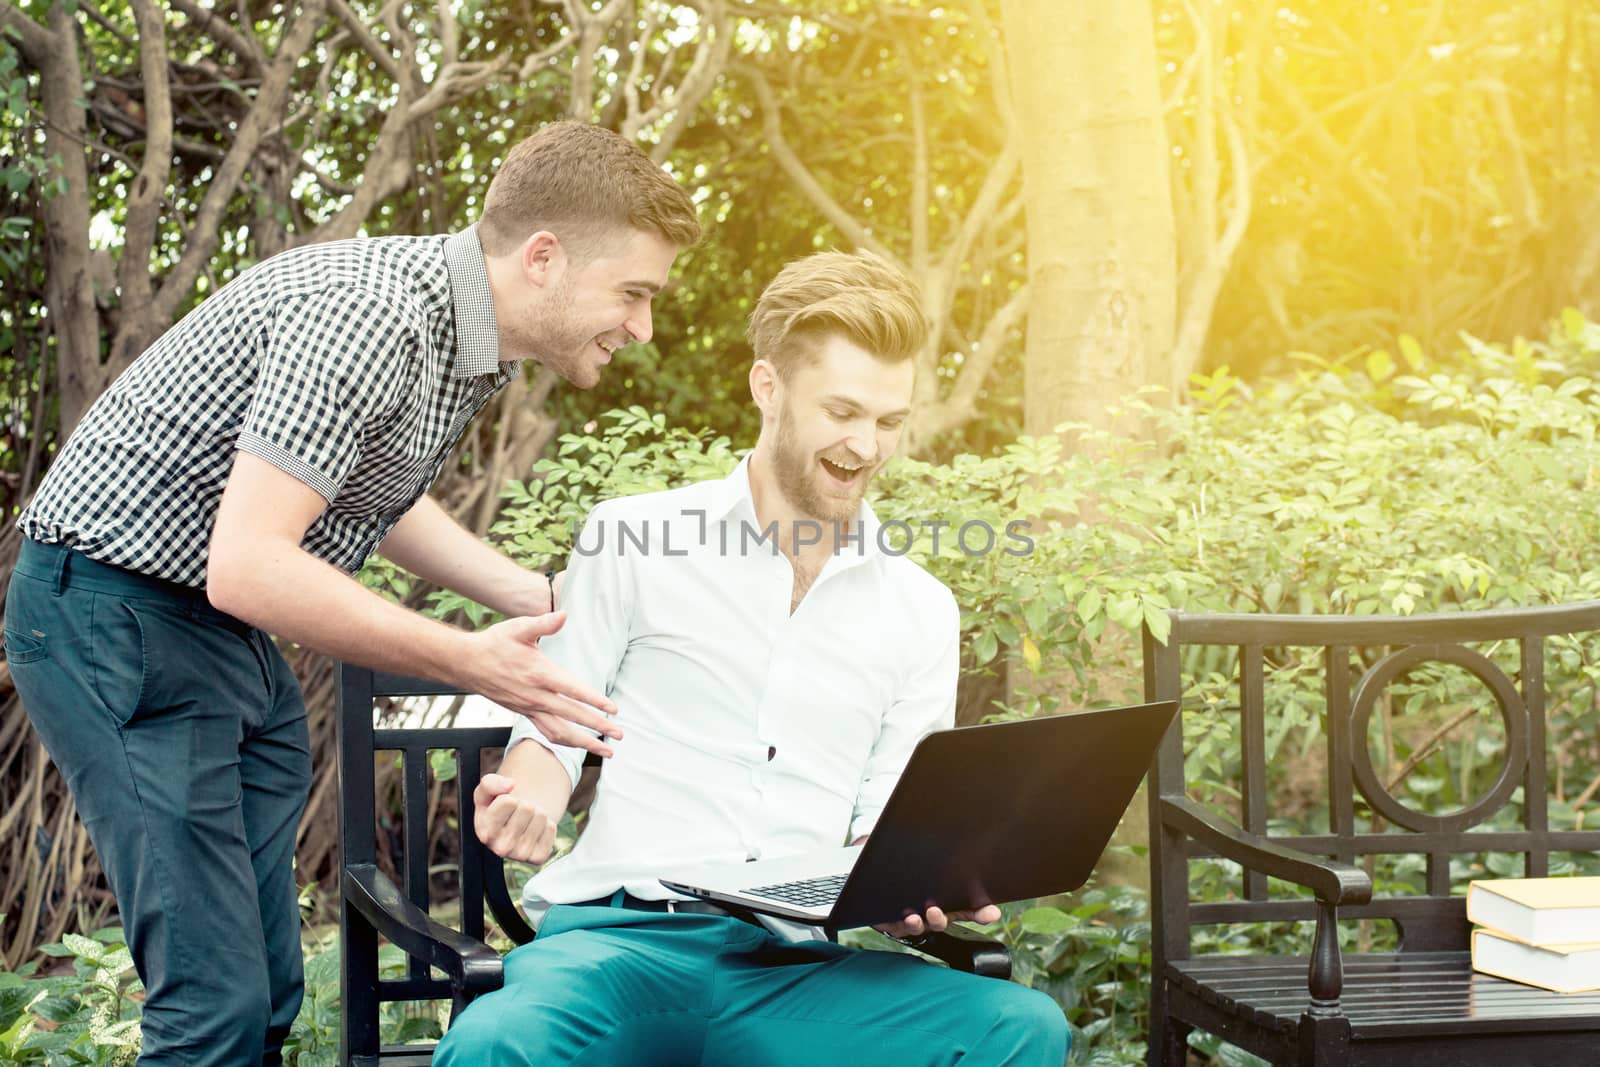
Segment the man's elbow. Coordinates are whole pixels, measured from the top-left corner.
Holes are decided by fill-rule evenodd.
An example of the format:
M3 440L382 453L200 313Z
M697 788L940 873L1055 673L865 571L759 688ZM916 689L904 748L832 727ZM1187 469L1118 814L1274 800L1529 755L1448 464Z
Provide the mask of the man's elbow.
M209 548L205 584L206 599L214 609L247 621L248 605L252 599L249 586L250 572L245 565L245 553L238 547L214 538Z

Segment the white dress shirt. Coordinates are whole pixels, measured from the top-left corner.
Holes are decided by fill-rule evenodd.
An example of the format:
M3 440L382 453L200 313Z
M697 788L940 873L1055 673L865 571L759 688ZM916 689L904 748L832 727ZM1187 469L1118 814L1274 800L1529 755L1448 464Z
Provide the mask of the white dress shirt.
M912 560L880 550L877 519L864 503L857 517L863 534L833 555L791 615L793 571L755 518L746 457L729 477L674 490L606 501L592 510L569 562L561 598L569 621L540 645L557 665L614 700L625 735L605 764L586 828L572 851L529 880L523 902L535 918L552 905L610 896L619 886L644 899L676 897L656 880L665 867L697 862L735 862L837 846L870 832L916 742L930 730L953 725L958 670L959 612L951 591ZM556 752L576 783L585 751L552 744L519 715L510 744L531 738Z

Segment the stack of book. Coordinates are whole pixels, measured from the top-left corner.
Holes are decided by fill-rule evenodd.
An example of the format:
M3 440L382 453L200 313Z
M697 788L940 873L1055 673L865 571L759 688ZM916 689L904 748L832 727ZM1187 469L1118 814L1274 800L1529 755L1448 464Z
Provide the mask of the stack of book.
M1474 925L1471 951L1474 970L1565 994L1600 989L1600 877L1553 877L1543 878L1475 880L1468 885L1467 917Z

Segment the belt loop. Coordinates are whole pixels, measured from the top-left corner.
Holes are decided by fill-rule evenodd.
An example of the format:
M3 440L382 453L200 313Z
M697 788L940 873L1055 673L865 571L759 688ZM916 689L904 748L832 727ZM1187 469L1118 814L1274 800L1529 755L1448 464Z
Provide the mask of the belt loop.
M608 906L615 908L624 906L625 888L618 888L611 897Z
M55 557L51 562L51 590L54 597L58 598L63 597L68 560L71 550L56 545Z

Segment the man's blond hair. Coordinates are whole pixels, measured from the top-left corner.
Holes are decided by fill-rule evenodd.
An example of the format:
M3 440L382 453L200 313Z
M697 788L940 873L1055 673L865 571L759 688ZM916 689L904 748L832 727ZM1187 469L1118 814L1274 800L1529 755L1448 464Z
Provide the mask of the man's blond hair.
M929 331L915 284L893 265L872 254L831 251L816 254L788 263L762 293L750 318L748 333L756 358L770 362L781 375L816 358L817 342L837 333L885 362L900 362L913 357L925 345Z
M506 255L540 229L556 234L570 255L582 259L632 229L656 234L680 248L695 244L702 235L693 202L683 188L636 145L610 130L576 121L550 123L514 146L490 183L477 232L486 254Z

